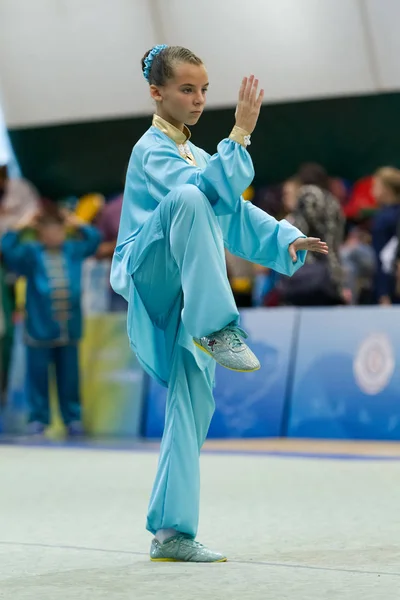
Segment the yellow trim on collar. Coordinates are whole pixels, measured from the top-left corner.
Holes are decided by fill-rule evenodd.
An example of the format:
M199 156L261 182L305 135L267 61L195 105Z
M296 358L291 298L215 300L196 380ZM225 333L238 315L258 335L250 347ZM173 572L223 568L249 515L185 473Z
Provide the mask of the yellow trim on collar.
M178 145L183 144L189 140L191 136L190 130L184 124L184 132L181 131L158 115L153 115L153 120L152 125L157 128L171 139Z

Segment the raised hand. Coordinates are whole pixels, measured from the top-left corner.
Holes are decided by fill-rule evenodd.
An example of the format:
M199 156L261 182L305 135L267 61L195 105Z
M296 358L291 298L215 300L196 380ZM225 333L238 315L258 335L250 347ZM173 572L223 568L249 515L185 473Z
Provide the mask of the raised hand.
M295 240L291 245L290 243L288 250L293 262L297 262L297 250L306 250L315 252L327 255L329 251L326 243L321 241L319 238L306 237L308 238L299 238Z
M59 212L63 215L65 225L69 226L73 228L78 228L84 225L85 223L82 219L75 214L68 210L69 209L64 208Z
M249 78L245 77L242 82L239 92L239 98L235 114L236 120L236 125L246 131L250 134L254 131L259 115L264 95L264 90L262 89L257 95L259 81L252 74Z

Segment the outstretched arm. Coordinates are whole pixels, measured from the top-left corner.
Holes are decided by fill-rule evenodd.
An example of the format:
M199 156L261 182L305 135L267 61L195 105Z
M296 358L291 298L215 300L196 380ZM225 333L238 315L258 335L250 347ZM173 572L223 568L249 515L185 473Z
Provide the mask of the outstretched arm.
M304 264L307 250L319 252L327 254L328 250L326 244L315 238L308 238L299 230L284 220L278 222L277 220L249 202L241 200L239 211L233 214L219 217L219 221L223 234L225 245L230 252L250 261L273 269L285 275L291 275Z

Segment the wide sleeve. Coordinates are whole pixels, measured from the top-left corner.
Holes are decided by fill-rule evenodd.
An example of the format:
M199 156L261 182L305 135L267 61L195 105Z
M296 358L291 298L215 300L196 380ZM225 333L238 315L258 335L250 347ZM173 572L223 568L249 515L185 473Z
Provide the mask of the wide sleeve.
M84 259L92 255L96 252L99 245L102 239L102 236L99 230L94 227L87 225L83 225L79 230L82 235L81 239L70 241L69 244L71 245L73 254L78 257Z
M19 236L18 232L12 231L8 231L1 239L1 252L4 258L4 261L8 269L20 275L29 276L33 264L33 242L21 242Z
M217 149L217 153L212 156L204 168L189 165L179 154L177 150L173 145L161 143L154 145L145 152L143 158L143 168L149 193L157 202L161 202L170 191L183 184L191 184L196 186L205 194L212 205L216 215L229 214L237 210L240 204L240 196L251 183L254 177L254 169L250 155L244 147L237 142L228 138L221 141Z
M291 276L303 265L306 257L306 251L297 251L298 260L294 264L287 249L298 238L306 236L300 231L285 220L279 221L249 202L242 199L239 210L233 214L219 217L219 221L223 235L225 246L231 253L250 261L272 269L282 274Z

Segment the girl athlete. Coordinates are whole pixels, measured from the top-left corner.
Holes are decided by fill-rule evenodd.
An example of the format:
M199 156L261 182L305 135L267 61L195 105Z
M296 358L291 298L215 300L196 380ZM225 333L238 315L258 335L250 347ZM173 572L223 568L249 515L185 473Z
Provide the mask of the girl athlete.
M224 246L232 253L290 276L304 263L307 249L325 254L329 251L325 243L315 238L308 238L285 220L279 222L240 197L254 178L253 164L247 148L258 118L264 92L257 93L258 80L251 76L242 80L233 130L218 146L218 152L211 157L191 142L188 126L196 124L203 112L209 83L206 69L201 60L186 48L161 45L153 48L142 58L142 70L157 108L152 125L134 147L128 169L117 246L114 254L111 275L112 288L128 301L127 327L130 343L144 369L168 389L165 424L157 473L148 509L147 528L154 536L150 551L151 561L225 562L225 555L210 550L195 540L198 526L200 485L199 454L206 437L215 406L212 392L216 362L235 371L249 372L260 368L258 360L242 339L248 336L238 327L239 315L227 278Z

